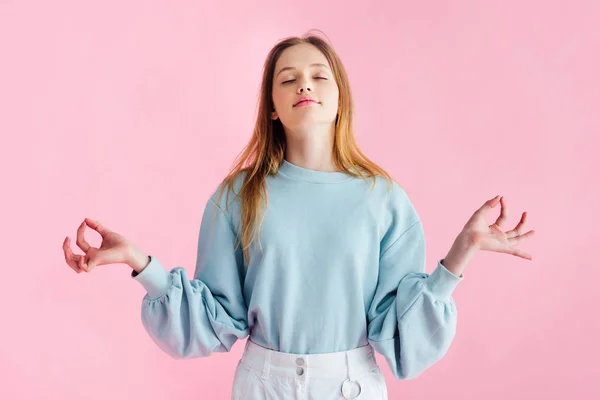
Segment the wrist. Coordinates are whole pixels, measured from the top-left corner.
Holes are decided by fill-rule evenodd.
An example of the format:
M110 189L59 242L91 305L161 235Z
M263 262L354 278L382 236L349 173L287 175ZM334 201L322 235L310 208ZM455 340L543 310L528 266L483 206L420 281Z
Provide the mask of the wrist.
M470 234L461 232L454 242L451 248L442 262L442 265L456 276L462 276L463 272L471 258L478 251L477 245Z
M138 275L149 263L150 261L150 256L139 249L133 247L131 250L129 259L127 263Z
M478 249L478 239L477 235L470 231L463 230L456 238L452 246L458 247L468 252L476 252Z

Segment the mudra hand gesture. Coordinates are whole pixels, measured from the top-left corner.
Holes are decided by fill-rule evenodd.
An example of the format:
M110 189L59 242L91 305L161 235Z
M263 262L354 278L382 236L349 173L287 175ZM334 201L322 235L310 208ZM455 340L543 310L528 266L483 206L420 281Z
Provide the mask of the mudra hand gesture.
M506 204L502 196L499 195L488 201L480 208L475 212L463 228L463 234L467 236L476 249L511 254L525 259L532 260L531 255L515 247L525 239L534 235L535 231L531 230L525 233L521 233L526 222L527 212L523 212L521 219L517 225L512 229L505 232L501 229L508 216ZM488 211L496 207L500 201L501 207L500 215L493 225L488 225L485 217Z
M76 273L89 272L97 266L119 263L124 263L131 266L137 254L140 254L135 245L130 241L120 234L109 229L109 228L95 220L87 218L78 226L76 237L76 245L83 251L83 255L74 254L70 247L71 242L68 235L63 242L63 248L66 262ZM92 247L86 240L84 236L86 226L100 234L102 238L102 242L99 248Z

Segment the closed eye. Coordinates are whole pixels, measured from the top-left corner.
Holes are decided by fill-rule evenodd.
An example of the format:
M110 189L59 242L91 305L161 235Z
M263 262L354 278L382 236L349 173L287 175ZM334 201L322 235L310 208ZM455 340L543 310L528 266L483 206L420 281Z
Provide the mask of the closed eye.
M295 81L295 79L291 79L293 80L288 80L281 83L284 84ZM321 77L317 77L314 79L320 79L327 80L327 78Z

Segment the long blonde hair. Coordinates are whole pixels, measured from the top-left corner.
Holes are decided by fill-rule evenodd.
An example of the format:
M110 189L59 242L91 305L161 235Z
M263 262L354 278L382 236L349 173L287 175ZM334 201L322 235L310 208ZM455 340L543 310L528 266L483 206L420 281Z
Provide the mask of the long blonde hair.
M366 157L357 146L352 129L353 105L348 77L342 62L330 44L318 36L308 34L301 37L293 36L282 39L270 51L264 64L261 88L256 122L251 139L235 160L229 173L223 180L217 198L217 204L225 188L232 192L239 174L246 173L239 194L241 198L241 221L236 250L241 243L245 262L249 262L249 248L253 241L259 236L264 214L260 217L259 212L263 200L265 207L268 201L265 180L268 175L275 175L284 159L286 139L281 120L271 120L271 112L274 108L272 98L273 76L276 63L282 52L289 47L297 44L308 43L317 47L327 58L339 89L339 100L338 113L335 123L335 134L333 148L333 159L337 168L353 176L365 179L380 176L384 178L391 184L393 180L387 172Z

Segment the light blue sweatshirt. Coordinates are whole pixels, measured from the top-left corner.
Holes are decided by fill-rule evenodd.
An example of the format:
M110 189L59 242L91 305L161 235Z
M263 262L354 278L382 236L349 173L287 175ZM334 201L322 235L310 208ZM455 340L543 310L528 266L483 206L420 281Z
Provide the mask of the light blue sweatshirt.
M234 252L240 220L240 199L231 192L227 200L226 190L217 205L217 189L207 202L200 226L195 272L192 280L182 266L168 270L151 254L149 265L138 274L130 274L148 291L142 300L141 315L143 324L153 341L173 358L207 357L213 353L230 351L235 341L248 337L257 344L281 352L303 354L338 352L370 344L384 357L396 379L413 379L445 355L456 333L457 312L452 293L464 276L457 277L443 266L440 258L431 274L425 273L425 241L422 223L406 193L395 181L388 192L387 181L380 177L371 191L372 180L352 177L343 172L325 172L306 169L284 160L277 175L267 177L268 208L261 228L260 244L255 240L250 249L250 264L244 265L241 246ZM242 181L241 174L235 186L238 193Z

